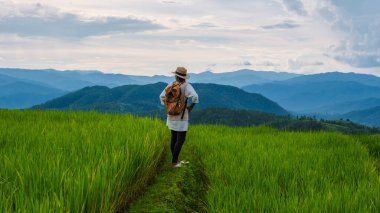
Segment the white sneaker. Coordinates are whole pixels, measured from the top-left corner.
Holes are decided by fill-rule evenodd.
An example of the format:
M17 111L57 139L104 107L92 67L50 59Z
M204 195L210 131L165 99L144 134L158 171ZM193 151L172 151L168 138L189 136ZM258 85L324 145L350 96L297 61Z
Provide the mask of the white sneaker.
M174 167L177 168L182 167L182 163L180 162L176 164L172 167Z
M180 163L185 164L189 164L189 161L183 160L181 160Z

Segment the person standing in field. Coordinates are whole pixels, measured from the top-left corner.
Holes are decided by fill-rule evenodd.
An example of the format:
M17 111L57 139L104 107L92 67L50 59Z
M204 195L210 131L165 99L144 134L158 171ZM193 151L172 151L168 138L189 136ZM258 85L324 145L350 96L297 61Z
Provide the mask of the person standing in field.
M199 104L198 95L192 86L186 80L190 77L188 73L186 68L182 67L178 67L173 73L175 74L175 81L167 85L160 95L161 104L165 105L167 112L167 122L166 124L171 131L171 140L172 166L175 167L180 167L188 161L180 161L178 160L181 149L185 141L186 135L188 128L189 112L191 112L197 102ZM187 107L187 102L190 97L191 99L191 105Z

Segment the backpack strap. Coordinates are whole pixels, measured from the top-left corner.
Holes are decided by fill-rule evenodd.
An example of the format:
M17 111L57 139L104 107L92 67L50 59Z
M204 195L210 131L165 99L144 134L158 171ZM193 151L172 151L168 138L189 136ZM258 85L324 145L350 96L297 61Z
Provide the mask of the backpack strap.
M187 106L188 98L186 98L185 102L185 106L183 112L182 111L181 121L183 119Z
M185 101L185 105L184 109L182 113L181 120L183 119L187 106L188 98L186 98ZM184 85L186 86L186 83L188 82L184 81L180 83L181 91L182 93L182 88L183 90L182 85Z

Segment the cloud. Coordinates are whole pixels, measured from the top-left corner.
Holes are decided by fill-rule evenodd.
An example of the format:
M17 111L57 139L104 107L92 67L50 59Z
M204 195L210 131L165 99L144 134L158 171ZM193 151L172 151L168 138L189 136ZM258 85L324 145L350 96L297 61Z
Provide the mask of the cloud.
M322 66L325 64L323 62L317 61L313 63L310 64L313 66Z
M291 29L300 27L300 25L291 20L286 20L282 22L276 24L270 25L261 26L261 28L266 29Z
M244 61L243 64L245 66L251 66L252 64L252 63L248 61Z
M265 61L257 65L269 67L280 66L280 64L274 63L269 61Z
M211 23L207 22L203 22L195 25L192 25L192 27L199 28L213 28L218 27L218 25Z
M328 4L324 5L319 9L319 13L322 18L331 24L331 28L336 31L345 33L339 44L334 45L330 50L332 57L338 61L349 65L353 67L362 68L373 68L380 67L380 15L373 8L379 6L380 8L380 3L374 1L364 0L360 2L350 0L346 1L330 0Z
M252 66L253 64L248 60L244 60L244 61L236 63L233 63L230 65L238 67L245 66Z
M329 2L337 7L342 9L349 14L353 16L361 16L364 14L369 15L367 14L371 14L375 15L378 14L379 9L377 8L380 8L380 1L376 0L359 0L361 1L353 0L329 0Z
M320 15L324 19L329 22L335 22L337 18L337 16L334 11L332 11L330 7L327 7L325 6L318 9L319 16Z
M217 67L217 64L215 63L211 64L209 64L206 66L207 68L203 70L209 71L212 71L213 68Z
M156 30L165 28L164 26L155 23L149 20L144 20L131 17L107 17L85 18L75 14L69 13L62 13L55 9L37 4L34 7L23 10L11 15L0 17L0 33L7 33L16 34L22 36L36 36L62 38L80 38L92 36L104 35L114 33L126 33L139 32L151 30Z
M347 54L343 52L344 53L337 54L334 58L339 61L346 63L354 67L363 68L369 68L380 67L380 55L379 53L375 54L362 52L354 52L350 54Z
M170 4L174 4L178 2L174 1L164 0L165 1L161 1L161 3Z
M378 54L379 28L377 10L379 0L323 0L319 1L307 0L239 0L235 1L219 0L206 1L196 0L114 0L111 4L101 0L83 1L37 0L41 4L31 4L29 0L0 0L0 56L6 60L0 61L1 66L42 68L51 67L61 69L97 69L106 71L139 73L160 74L178 64L183 64L196 71L201 71L213 63L218 65L211 68L217 72L245 68L242 62L252 63L251 68L258 69L282 71L297 68L297 72L319 72L333 70L344 70L366 72L376 70ZM372 1L372 7L368 8L368 3ZM310 57L300 57L306 55Z
M319 61L313 61L297 59L289 59L288 62L288 67L292 70L297 70L303 67L312 66L323 66L324 64L323 62Z
M342 40L341 44L335 48L335 58L339 61L343 62L355 67L362 68L380 67L380 23L372 23L370 27L364 23L354 23L352 26L352 32L347 32L348 36ZM361 25L364 25L368 27L367 29L363 29Z
M305 16L307 15L307 13L302 2L299 0L282 0L282 2L285 7L288 11L297 13L298 15Z

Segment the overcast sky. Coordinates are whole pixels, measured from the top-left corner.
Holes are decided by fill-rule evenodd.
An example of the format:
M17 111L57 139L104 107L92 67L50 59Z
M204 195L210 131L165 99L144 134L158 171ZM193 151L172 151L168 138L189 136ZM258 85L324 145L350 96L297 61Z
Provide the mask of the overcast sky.
M113 73L136 74L142 75L167 74L178 66L183 66L196 73L208 70L220 72L242 69L285 71L300 73L314 73L332 71L371 73L380 76L380 6L380 0L202 0L42 0L38 1L24 0L0 0L0 67L41 68L96 70Z

